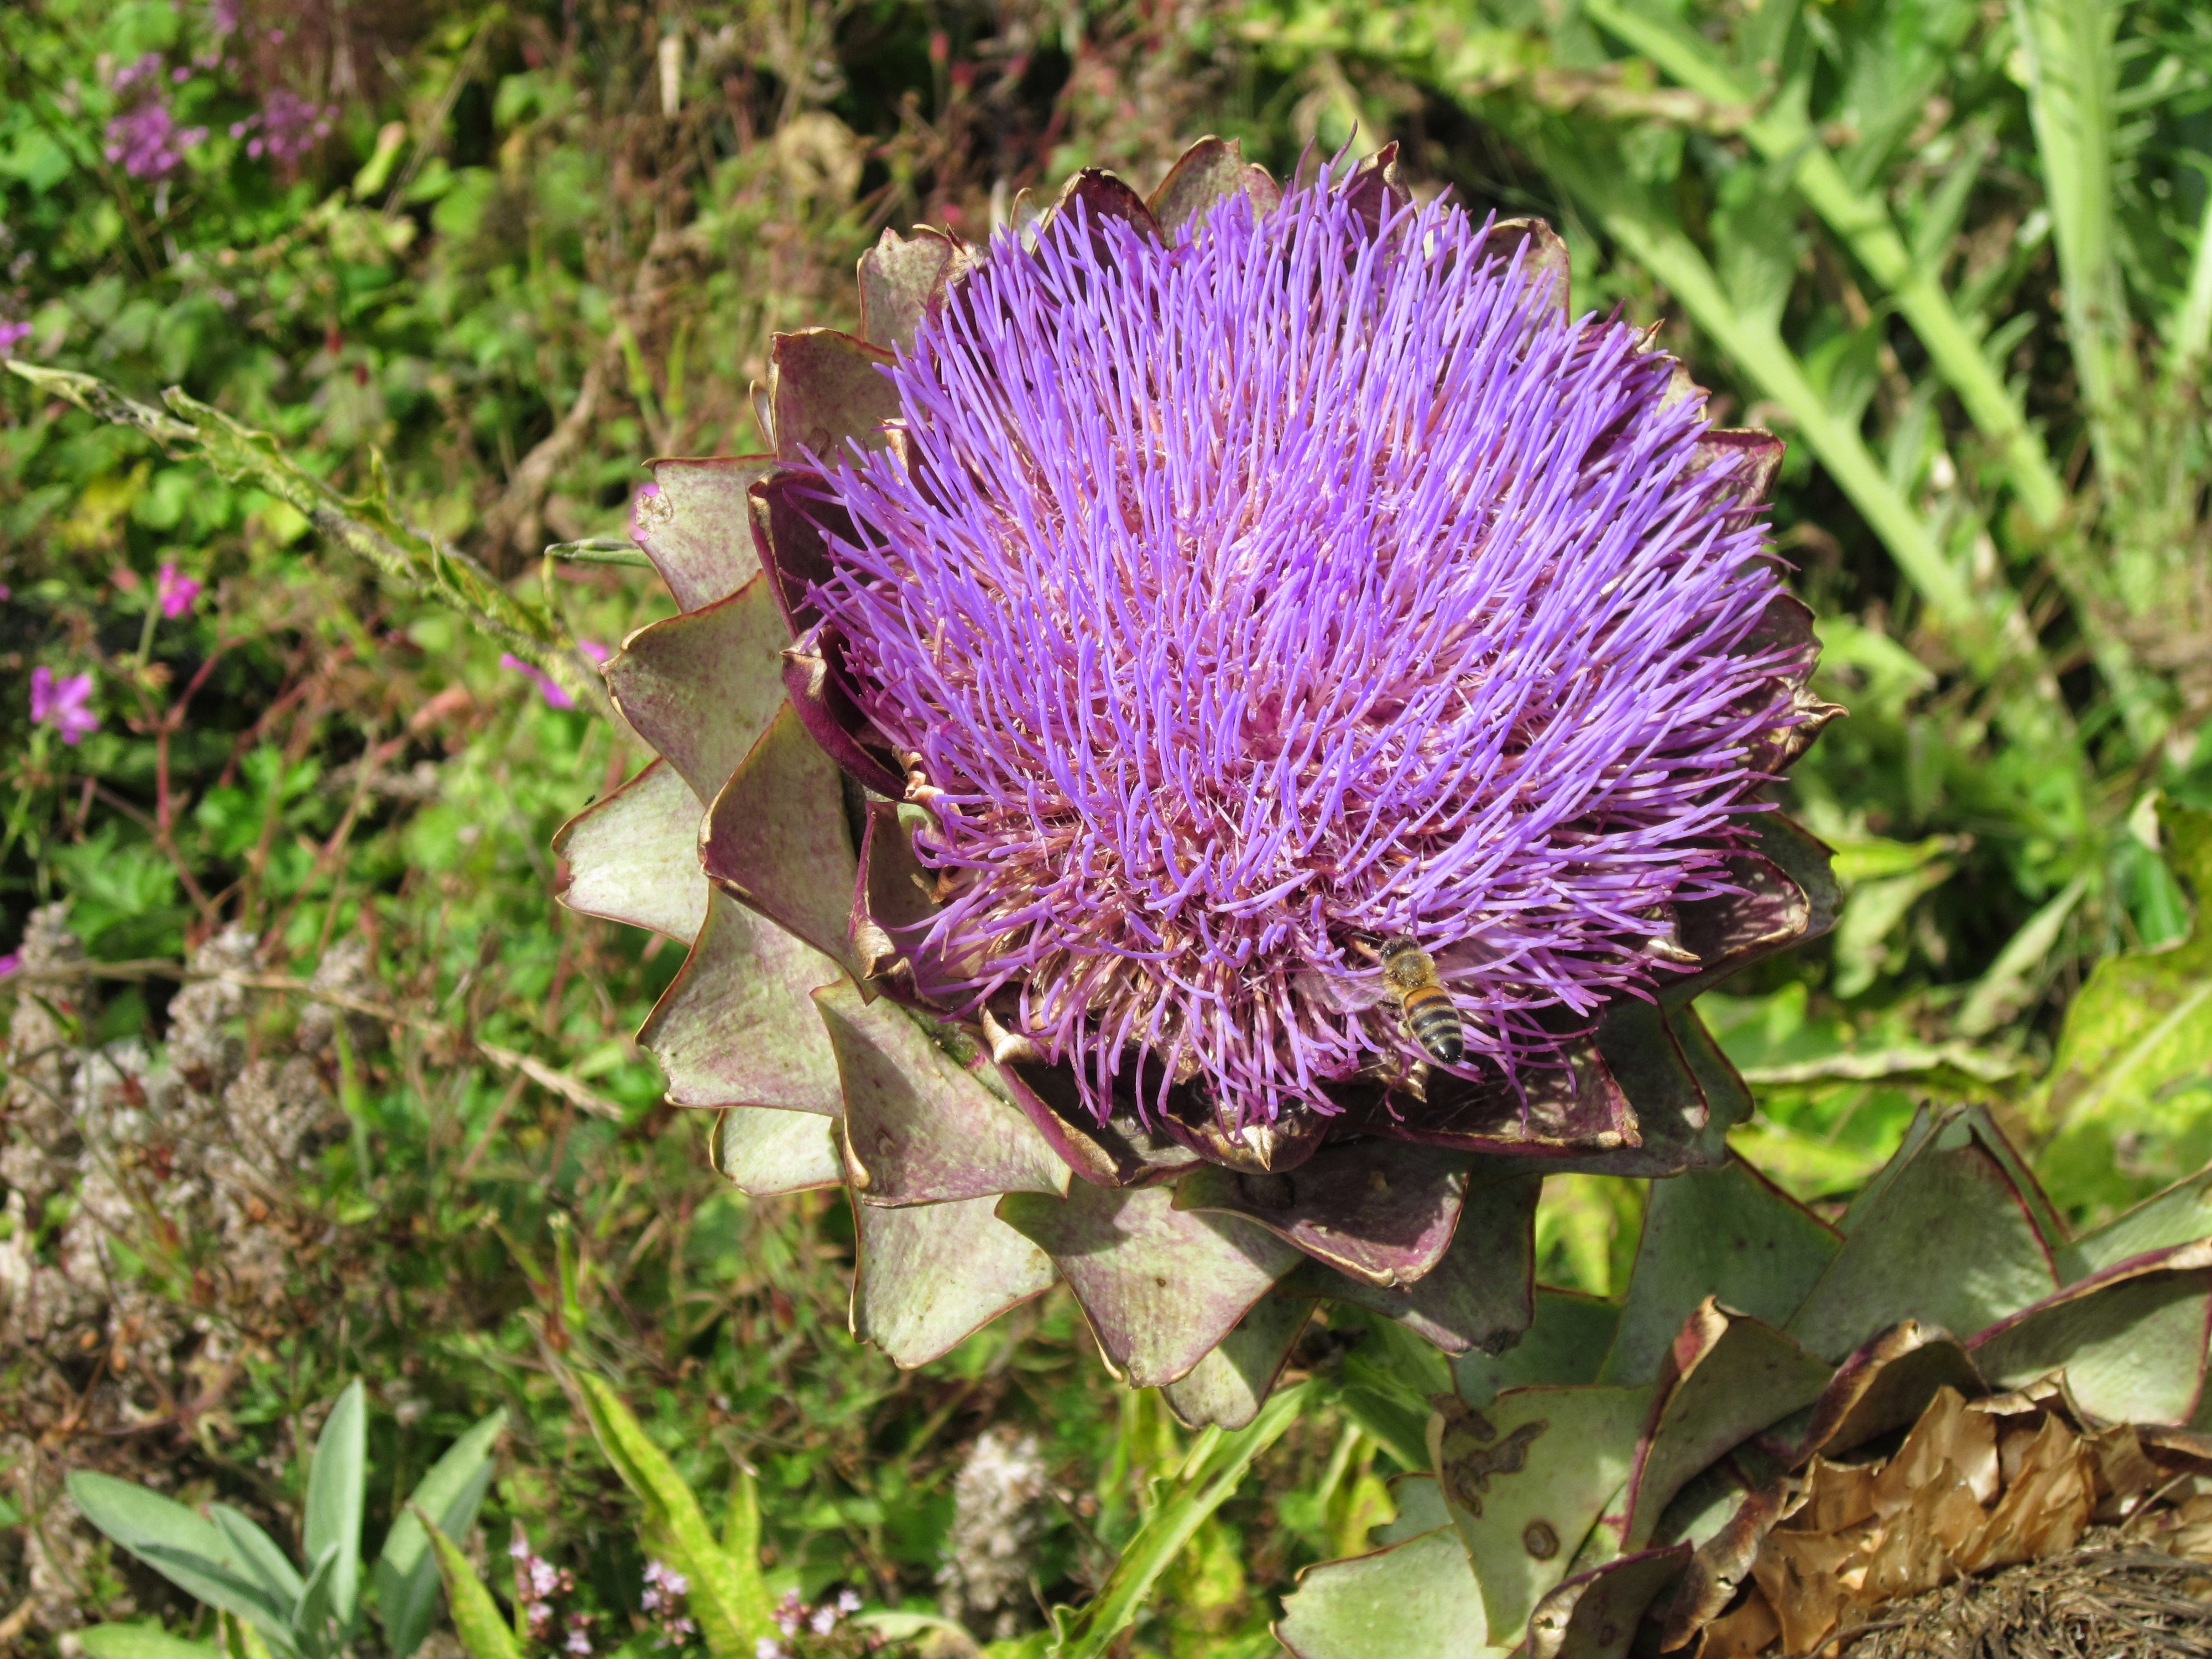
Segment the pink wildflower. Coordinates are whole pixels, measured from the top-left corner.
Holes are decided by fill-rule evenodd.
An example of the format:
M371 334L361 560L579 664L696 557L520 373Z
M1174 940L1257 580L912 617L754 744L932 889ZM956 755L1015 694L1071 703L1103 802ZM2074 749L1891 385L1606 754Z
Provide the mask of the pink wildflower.
M21 965L21 952L11 951L0 956L0 980L4 980L20 971Z
M157 572L156 595L161 614L165 618L174 619L190 611L203 590L203 584L198 580L181 573L174 561L163 562Z
M24 321L8 322L0 320L0 356L12 355L20 344L29 337L33 331L30 323Z
M74 746L99 728L100 718L88 706L94 685L90 672L57 678L49 667L40 665L33 669L31 679L30 714L33 723L48 725L58 732L66 745Z

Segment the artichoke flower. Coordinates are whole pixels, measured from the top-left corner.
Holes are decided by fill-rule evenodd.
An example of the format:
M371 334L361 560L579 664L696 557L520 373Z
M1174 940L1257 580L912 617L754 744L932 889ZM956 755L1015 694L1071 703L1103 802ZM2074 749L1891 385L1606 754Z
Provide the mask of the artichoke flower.
M1190 149L1149 198L1096 170L978 248L933 230L884 236L860 262L861 331L779 335L760 410L773 454L657 461L632 527L683 612L636 632L605 670L616 707L660 758L562 830L567 904L692 941L689 960L641 1032L678 1104L718 1109L717 1167L755 1195L845 1184L859 1219L853 1328L903 1365L922 1363L1064 1276L1115 1370L1199 1422L1249 1421L1319 1298L1341 1297L1401 1321L1453 1353L1508 1346L1531 1318L1531 1213L1545 1171L1656 1175L1719 1164L1749 1099L1688 1003L1723 975L1826 928L1835 909L1826 850L1761 795L1835 712L1806 690L1819 647L1765 540L1760 504L1782 451L1770 434L1714 429L1681 368L1624 322L1569 317L1565 247L1540 222L1485 222L1401 186L1391 152L1286 189L1214 138Z
M2066 1553L2093 1519L2112 1520L2212 1468L2212 1406L2203 1392L2212 1292L2212 1170L2197 1174L2095 1230L2071 1237L2027 1166L1985 1111L1922 1112L1893 1158L1833 1224L1782 1194L1740 1161L1654 1184L1626 1296L1611 1301L1544 1288L1532 1327L1509 1353L1463 1355L1429 1425L1430 1474L1400 1482L1400 1514L1374 1553L1310 1568L1276 1632L1297 1659L1619 1658L1631 1650L1713 1656L1828 1651L1881 1601L1996 1565Z

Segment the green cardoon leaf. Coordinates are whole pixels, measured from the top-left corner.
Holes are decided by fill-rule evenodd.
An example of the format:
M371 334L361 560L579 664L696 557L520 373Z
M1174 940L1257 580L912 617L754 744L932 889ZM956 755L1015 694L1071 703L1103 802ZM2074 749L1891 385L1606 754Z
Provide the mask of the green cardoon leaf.
M428 1514L446 1536L466 1536L493 1475L493 1450L506 1420L502 1408L486 1416L461 1435L422 1477L389 1532L371 1576L376 1604L391 1659L409 1659L428 1634L434 1613L441 1578L429 1540L416 1514Z
M1278 1235L1310 1256L1351 1276L1382 1287L1411 1287L1436 1267L1451 1245L1474 1156L1395 1140L1370 1139L1323 1148L1286 1173L1257 1173L1206 1164L1182 1178L1174 1188L1176 1208L1237 1215Z
M740 456L705 459L663 459L651 463L656 489L640 496L634 507L633 536L660 573L680 608L694 611L736 592L760 572L746 492L775 465L771 456Z
M112 1623L88 1626L75 1633L81 1648L94 1659L220 1659L220 1650L215 1644L186 1639L169 1634L156 1625Z
M1789 1322L1837 1252L1841 1241L1834 1231L1738 1158L1717 1170L1692 1172L1651 1185L1617 1337L1601 1373L1609 1382L1639 1382L1654 1378L1684 1322L1709 1295L1726 1307L1779 1326Z
M1510 1348L1532 1316L1534 1215L1541 1179L1518 1172L1498 1179L1498 1169L1512 1167L1508 1160L1492 1160L1462 1203L1449 1248L1437 1266L1410 1285L1386 1288L1345 1274L1317 1260L1303 1263L1283 1284L1285 1292L1315 1295L1355 1304L1394 1319L1449 1354Z
M235 1558L269 1593L288 1605L295 1601L305 1583L301 1576L276 1541L254 1522L234 1509L221 1504L210 1504L208 1514Z
M1984 1376L1998 1387L2020 1387L2063 1368L2069 1401L2094 1418L2106 1422L2182 1425L2189 1422L2203 1393L2208 1331L2212 1323L2212 1239L2137 1258L2116 1269L2069 1287L1984 1335L1971 1346L1972 1356Z
M852 982L842 979L815 994L814 1000L836 1054L844 1103L843 1138L845 1164L854 1192L872 1204L899 1205L939 1203L1018 1191L1060 1195L1067 1190L1071 1171L1020 1110L989 1091L945 1047L951 1029L883 999L867 1004Z
M332 1552L327 1585L328 1611L342 1631L349 1633L356 1621L359 1606L361 1522L366 1489L366 1400L364 1386L357 1378L341 1394L321 1429L311 1456L302 1524L302 1549L308 1561L319 1563L326 1552Z
M891 1207L862 1203L854 1206L859 1258L854 1276L850 1318L853 1334L881 1348L896 1364L910 1368L939 1357L991 1320L1048 1288L1055 1276L1052 1260L1031 1241L999 1218L994 1206L1023 1198L1049 1205L1054 1200L1017 1194L1004 1200L989 1196L943 1204Z
M1454 1361L1455 1389L1468 1406L1480 1410L1507 1389L1538 1385L1568 1385L1597 1382L1624 1316L1621 1304L1575 1291L1544 1287L1534 1291L1531 1323L1517 1340L1498 1352L1469 1352Z
M1480 1410L1454 1402L1456 1410L1433 1415L1430 1430L1432 1461L1480 1583L1488 1630L1506 1633L1522 1630L1539 1601L1562 1580L1613 1498L1624 1492L1654 1396L1654 1388L1585 1387L1510 1389Z
M835 1059L810 994L840 977L838 964L723 893L711 895L705 921L684 964L640 1030L637 1041L659 1060L667 1078L669 1101L683 1106L758 1105L836 1116L843 1109Z
M460 1548L419 1507L412 1511L417 1524L424 1528L437 1569L444 1583L457 1637L471 1659L523 1659L521 1649L489 1592Z
M1638 1634L1644 1613L1659 1595L1678 1578L1691 1553L1691 1546L1682 1543L1619 1559L1570 1579L1551 1592L1531 1616L1523 1651L1529 1659L1623 1659Z
M1751 1436L1818 1400L1832 1376L1832 1368L1765 1322L1720 1311L1709 1297L1694 1314L1670 1354L1661 1383L1666 1391L1656 1419L1639 1450L1631 1484L1622 1548L1632 1553L1650 1544L1666 1507L1691 1480Z
M1190 1426L1241 1429L1255 1419L1313 1313L1312 1301L1285 1295L1279 1289L1261 1298L1231 1332L1184 1376L1164 1387L1164 1397L1179 1419Z
M2057 1254L2062 1279L2068 1285L2137 1256L2212 1237L2212 1169L2191 1176L2099 1228L2062 1247Z
M1299 1659L1485 1659L1509 1650L1488 1643L1483 1601L1465 1547L1449 1523L1363 1556L1318 1564L1300 1573L1297 1589L1286 1597L1273 1632L1285 1650Z
M553 851L564 861L565 880L556 895L568 908L689 940L696 936L707 913L709 886L698 864L697 839L703 808L683 777L667 761L658 758L611 794L569 820L554 836Z
M1234 1217L1177 1211L1170 1191L1163 1188L1109 1188L1075 1181L1064 1200L1030 1193L1009 1194L997 1203L1000 1218L1048 1252L1066 1279L1091 1326L1107 1363L1133 1387L1152 1386L1175 1381L1189 1372L1301 1257L1298 1251L1260 1227Z
M68 1491L87 1519L111 1539L198 1600L251 1622L281 1653L294 1652L289 1622L293 1597L264 1582L261 1565L245 1559L224 1528L169 1499L126 1482L88 1472L76 1470L67 1478ZM292 1571L278 1552L276 1560L288 1573Z
M708 878L726 891L845 968L857 973L848 927L859 863L843 813L842 775L785 703L713 801L701 842L701 862Z
M755 1558L739 1559L725 1551L716 1540L694 1493L609 1383L588 1372L573 1371L570 1375L603 1453L645 1510L645 1535L690 1583L688 1606L699 1625L702 1639L715 1659L751 1659L757 1642L775 1638L772 1601Z
M2049 1297L2058 1287L2052 1257L2026 1195L1984 1140L1977 1119L1955 1113L1907 1144L1847 1218L1845 1240L1787 1327L1789 1334L1820 1357L1834 1362L1899 1320L1916 1319L1966 1336Z
M653 624L631 635L605 669L609 692L628 723L682 775L701 804L712 801L784 707L781 653L790 638L767 575L757 573L740 590L711 605Z
M712 1167L750 1197L764 1197L842 1185L845 1176L838 1120L816 1113L762 1108L732 1108L720 1114L710 1133L709 1158Z

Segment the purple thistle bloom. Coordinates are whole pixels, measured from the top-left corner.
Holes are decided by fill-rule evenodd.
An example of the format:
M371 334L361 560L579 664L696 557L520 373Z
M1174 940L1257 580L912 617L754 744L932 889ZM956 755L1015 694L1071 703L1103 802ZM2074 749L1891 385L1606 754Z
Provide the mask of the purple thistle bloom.
M33 723L49 726L58 732L65 744L73 747L100 728L100 717L88 707L94 689L93 675L88 672L58 678L50 668L42 665L33 669L30 684L30 717Z
M163 617L173 620L187 613L192 607L203 589L203 584L198 580L182 573L174 562L164 562L157 572L155 588L157 602Z
M1710 449L1699 400L1672 395L1673 363L1626 324L1568 319L1521 264L1483 256L1487 227L1442 201L1376 218L1328 174L1265 213L1240 196L1164 245L1117 220L1060 215L1030 250L1003 235L889 369L902 419L887 449L820 455L834 570L809 596L842 639L856 699L933 818L914 843L944 898L922 943L951 965L945 1000L990 1009L1054 1060L1072 1060L1086 1103L1106 1117L1119 1079L1158 1105L1172 1083L1196 1081L1231 1128L1328 1102L1327 1087L1423 1060L1381 987L1375 946L1403 933L1432 953L1466 1030L1465 1077L1511 1073L1557 1053L1561 1012L1583 1027L1609 999L1651 994L1668 907L1723 896L1762 772L1758 740L1796 719L1786 654L1757 643L1761 619L1784 588L1751 511L1751 463Z

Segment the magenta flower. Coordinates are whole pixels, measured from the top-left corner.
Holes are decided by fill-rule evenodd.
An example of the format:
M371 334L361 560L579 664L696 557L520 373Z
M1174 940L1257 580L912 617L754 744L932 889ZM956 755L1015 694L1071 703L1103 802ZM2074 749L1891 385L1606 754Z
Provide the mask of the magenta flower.
M21 959L20 951L11 951L0 956L0 981L14 975L21 969Z
M548 673L513 653L503 653L500 659L501 666L522 672L536 684L545 704L556 709L573 709L574 702ZM612 655L611 649L593 641L579 641L580 649L595 662L605 662Z
M189 612L203 589L203 584L198 580L182 573L173 561L164 562L158 570L155 586L156 597L161 615L167 619L174 619Z
M289 168L301 160L331 131L331 110L313 103L288 88L278 88L269 94L260 112L233 125L230 131L234 138L254 133L246 146L251 157L265 157ZM272 32L272 40L282 41L282 32Z
M33 723L49 726L59 733L64 744L73 747L100 727L100 719L88 707L94 689L93 676L88 672L58 678L43 664L34 668L31 676L30 715Z
M116 117L108 124L106 155L110 162L118 162L131 177L151 179L163 179L181 165L185 151L208 137L205 127L180 128L167 104L155 100Z
M17 349L33 332L32 325L27 321L0 321L0 357L4 357L14 354Z

